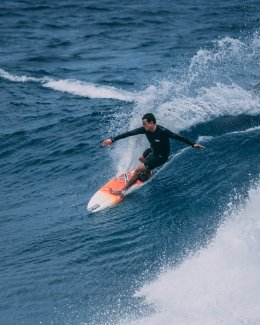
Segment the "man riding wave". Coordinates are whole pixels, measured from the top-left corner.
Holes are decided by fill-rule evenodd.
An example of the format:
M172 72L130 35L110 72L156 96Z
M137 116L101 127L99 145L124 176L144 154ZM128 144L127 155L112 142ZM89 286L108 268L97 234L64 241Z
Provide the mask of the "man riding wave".
M139 128L135 129L111 138L106 139L102 142L102 146L107 146L112 145L112 143L118 140L131 136L141 134L145 134L150 144L150 148L146 149L143 154L139 159L143 164L137 168L134 173L133 176L121 190L111 190L111 193L117 195L124 195L125 191L129 189L142 175L150 175L151 170L164 164L168 159L170 152L170 139L174 139L185 143L193 147L202 150L206 149L201 145L193 142L186 138L174 133L166 128L157 124L155 116L151 113L146 113L142 118L142 122L143 126Z

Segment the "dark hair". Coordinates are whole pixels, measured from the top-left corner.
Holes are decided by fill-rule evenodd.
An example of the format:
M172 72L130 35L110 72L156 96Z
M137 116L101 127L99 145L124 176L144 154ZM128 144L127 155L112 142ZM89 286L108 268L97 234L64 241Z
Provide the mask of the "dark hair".
M155 123L156 123L156 118L155 117L152 113L149 113L145 114L142 118L142 120L146 119L149 124L151 121Z

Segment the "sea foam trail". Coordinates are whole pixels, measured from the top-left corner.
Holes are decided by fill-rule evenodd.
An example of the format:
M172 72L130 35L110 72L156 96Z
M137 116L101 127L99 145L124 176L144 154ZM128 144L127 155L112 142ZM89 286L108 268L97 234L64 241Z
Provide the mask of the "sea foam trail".
M260 244L260 186L249 191L249 199L246 205L238 212L227 212L225 216L226 220L218 230L217 234L209 246L188 259L176 269L163 271L155 281L142 287L135 295L139 297L144 297L147 304L153 304L157 311L149 317L139 319L132 322L126 322L130 325L199 325L203 324L214 325L260 324L260 318L260 254L259 250Z
M31 81L36 82L42 82L42 79L32 77L28 77L23 75L21 76L17 76L10 73L2 69L0 69L0 75L1 77L10 81L17 82L27 82Z
M24 75L20 76L14 75L0 68L0 77L15 82L35 82L39 83L44 87L52 89L58 91L65 92L70 94L89 98L104 99L112 99L130 102L134 100L134 94L114 87L108 86L102 86L91 83L83 82L82 81L65 79L57 80L50 78L46 77L40 78L36 78Z

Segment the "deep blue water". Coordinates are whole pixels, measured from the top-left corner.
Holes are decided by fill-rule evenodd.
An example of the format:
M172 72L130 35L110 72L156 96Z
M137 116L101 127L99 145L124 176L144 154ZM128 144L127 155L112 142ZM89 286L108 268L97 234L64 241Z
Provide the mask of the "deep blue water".
M260 39L259 28L260 6L259 1L134 1L64 1L3 0L0 4L0 166L1 170L0 223L0 324L69 324L78 325L131 324L148 325L260 324L260 279L259 249L260 245L260 189L259 185L260 163ZM119 141L110 148L100 148L102 139L141 125L141 116L152 111L160 124L206 146L204 153L172 141L171 160L142 189L129 196L118 207L95 214L88 213L85 206L98 188L116 174L138 164L137 158L147 146L147 141L140 136Z

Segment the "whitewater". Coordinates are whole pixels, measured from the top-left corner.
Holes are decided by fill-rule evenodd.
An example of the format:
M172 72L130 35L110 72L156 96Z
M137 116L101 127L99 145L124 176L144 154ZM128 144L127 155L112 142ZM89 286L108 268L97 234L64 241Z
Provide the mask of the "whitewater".
M136 321L123 322L120 324L142 325L146 324L157 325L161 324L174 325L180 325L189 324L193 325L206 324L214 325L225 324L258 324L260 320L260 290L259 286L260 276L259 261L260 255L259 251L260 243L260 185L253 185L243 206L235 207L231 202L223 217L223 221L215 236L206 247L191 254L183 263L174 269L164 269L156 280L143 286L134 296L143 297L145 302L152 305L155 311L153 315Z

